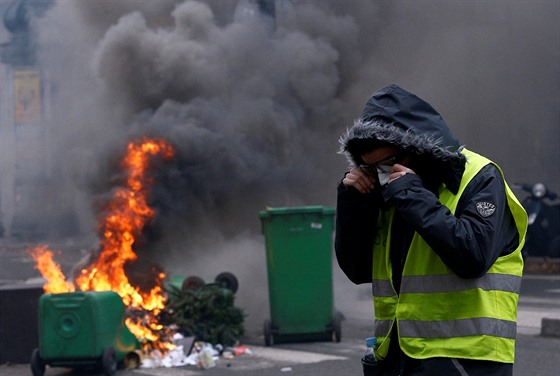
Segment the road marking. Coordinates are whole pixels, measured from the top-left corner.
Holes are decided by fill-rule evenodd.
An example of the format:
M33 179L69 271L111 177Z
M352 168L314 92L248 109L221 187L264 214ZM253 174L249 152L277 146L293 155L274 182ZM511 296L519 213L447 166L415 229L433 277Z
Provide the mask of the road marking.
M271 347L250 346L251 351L255 356L265 358L272 361L279 362L286 362L303 364L316 363L331 360L342 360L349 359L346 357L338 356L329 354L317 353L284 349L280 349Z

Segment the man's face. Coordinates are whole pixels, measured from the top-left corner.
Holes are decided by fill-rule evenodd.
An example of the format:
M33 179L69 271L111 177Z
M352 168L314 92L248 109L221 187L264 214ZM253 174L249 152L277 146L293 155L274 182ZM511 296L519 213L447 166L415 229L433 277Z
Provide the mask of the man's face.
M394 164L397 163L402 164L404 163L405 155L403 151L393 146L383 146L363 154L361 156L365 164L360 166L361 170L370 176L377 178L378 183L383 186L389 182L389 177Z
M390 162L392 157L396 156L400 154L400 150L396 147L392 146L383 146L372 150L361 155L362 160L368 165L387 164L395 164ZM399 161L396 162L400 163Z

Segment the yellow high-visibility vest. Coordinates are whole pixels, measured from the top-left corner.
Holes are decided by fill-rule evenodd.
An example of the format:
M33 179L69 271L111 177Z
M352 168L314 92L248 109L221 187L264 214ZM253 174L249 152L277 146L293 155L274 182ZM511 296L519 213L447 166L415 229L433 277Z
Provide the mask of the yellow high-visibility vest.
M527 228L527 214L505 181L508 204L514 218L519 236L519 244L515 251L508 255L499 257L486 274L479 278L465 279L458 277L439 257L418 234L414 234L404 266L399 295L392 284L392 272L390 260L391 230L394 209L381 213L377 225L377 236L374 243L372 290L374 297L375 327L374 333L380 344L377 350L378 356L382 359L387 355L392 327L397 325L400 346L404 353L413 358L422 359L436 357L465 358L513 363L514 357L518 298L521 284L523 261L521 254ZM465 149L461 152L468 158L458 193L454 194L443 186L438 200L454 214L459 200L467 185L482 168L490 163L494 164L503 176L501 169L488 159Z

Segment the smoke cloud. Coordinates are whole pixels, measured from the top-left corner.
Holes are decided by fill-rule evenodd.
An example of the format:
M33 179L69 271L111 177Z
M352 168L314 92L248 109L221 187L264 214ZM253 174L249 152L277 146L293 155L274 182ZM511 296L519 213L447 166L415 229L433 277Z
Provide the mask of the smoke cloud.
M344 103L357 78L355 70L360 64L360 29L353 16L335 13L336 5L319 7L313 2L281 2L277 4L275 17L264 13L255 1L239 1L235 7L224 6L225 2L108 2L91 2L59 2L40 23L43 50L42 57L57 85L53 126L59 144L57 160L70 172L72 182L78 182L80 200L76 205L90 205L93 198L110 189L116 172L114 160L129 139L145 135L163 137L172 142L178 153L173 164L161 167L153 199L159 213L156 233L168 249L179 242L184 250L199 241L201 231L235 237L241 232L259 232L258 212L268 206L333 204L335 178L345 167L345 161L336 155L338 136L351 121ZM362 11L374 15L375 7L362 7ZM61 23L69 26L53 28Z
M111 189L119 172L115 162L124 150L127 141L143 135L164 137L178 150L174 160L157 168L152 203L158 212L145 253L172 274L202 273L205 279L226 269L239 275L242 284L263 283L266 264L258 214L268 206L334 205L336 184L346 169L346 159L337 154L339 136L352 124L374 89L395 82L433 103L466 146L489 156L502 166L510 182L542 181L558 192L560 185L557 163L559 159L559 7L555 1L527 2L446 2L302 0L276 1L273 15L258 6L264 2L246 0L234 1L100 1L57 1L44 17L37 20L41 61L51 83L52 105L50 120L54 145L52 157L60 185L55 188L75 206L84 232L95 232L96 203ZM553 172L544 172L543 165L554 166Z

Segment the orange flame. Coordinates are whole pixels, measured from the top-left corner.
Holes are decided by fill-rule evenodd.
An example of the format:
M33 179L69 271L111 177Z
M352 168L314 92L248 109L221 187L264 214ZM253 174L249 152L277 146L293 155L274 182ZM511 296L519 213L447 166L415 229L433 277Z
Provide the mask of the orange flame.
M53 252L47 249L47 246L40 246L29 251L31 255L37 264L36 267L47 280L47 282L44 288L45 292L58 293L72 292L76 290L72 283L67 281L59 265L54 262L53 257Z
M151 157L159 155L166 159L171 158L175 153L171 145L163 140L143 139L129 143L122 164L127 173L126 184L114 192L112 199L108 204L100 224L101 242L101 252L94 262L82 270L75 282L77 287L84 292L90 290L97 291L112 290L120 295L129 313L126 323L131 332L138 338L146 339L152 342L158 341L163 327L157 322L157 315L164 309L166 298L160 283L166 275L160 272L154 286L148 293L130 284L124 268L126 263L138 259L133 249L134 243L146 225L154 217L154 210L147 204L147 197L152 180L146 175ZM66 280L58 265L52 259L52 253L44 246L30 251L37 263L37 268L48 281L44 288L45 292L58 293L74 291L74 285ZM162 349L168 348L167 344L161 343Z

